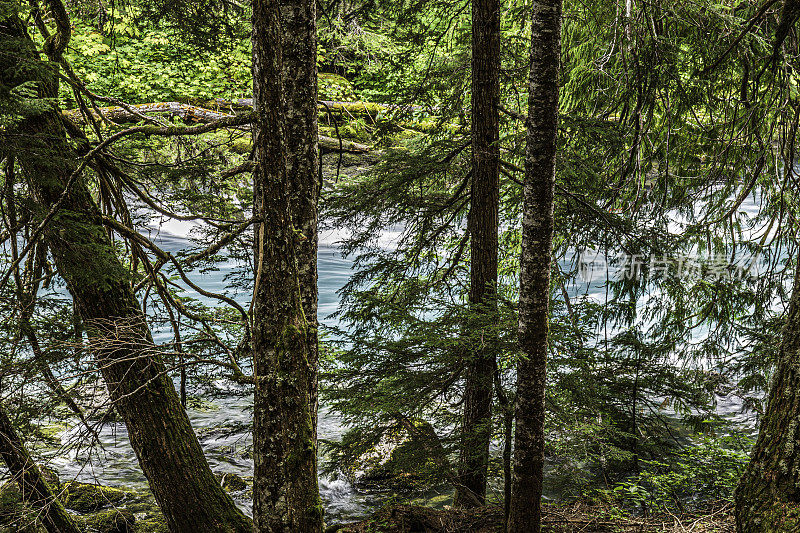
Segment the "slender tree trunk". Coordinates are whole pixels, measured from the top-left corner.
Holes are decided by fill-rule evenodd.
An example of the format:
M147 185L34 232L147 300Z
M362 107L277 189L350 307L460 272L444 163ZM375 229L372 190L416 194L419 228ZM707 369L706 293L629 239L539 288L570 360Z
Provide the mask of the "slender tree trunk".
M500 377L500 371L496 364L494 378L497 397L503 416L503 448L502 452L504 489L503 493L504 513L504 528L508 521L510 514L512 487L512 451L514 419L514 402L509 398L504 389Z
M474 320L469 326L471 336L483 337L469 355L464 396L463 432L460 454L459 476L461 483L456 492L455 505L468 508L485 502L490 440L492 433L492 397L496 342L492 330L496 323L496 292L498 265L499 174L499 79L500 57L500 0L473 0L472 9L472 155L473 171L471 187L471 207L468 224L471 235L471 267L469 299ZM486 331L484 336L476 331Z
M529 108L522 222L522 251L520 269L519 336L521 356L517 369L516 429L511 511L507 529L509 533L538 533L541 529L541 504L543 475L546 366L548 339L551 257L554 223L554 195L557 129L558 121L558 82L560 55L561 0L542 0L534 3L532 18L531 64L529 90Z
M800 427L800 267L799 263L777 363L770 390L767 409L761 422L760 431L747 468L735 492L737 533L800 532Z
M318 204L321 185L318 156L317 54L316 0L283 0L281 7L283 35L283 76L287 102L286 121L287 169L291 187L291 212L294 228L303 236L296 249L302 303L307 325L311 390L310 400L316 446L316 424L318 404L317 383L318 353L318 322L317 318L318 296L317 286L318 214Z
M56 496L25 448L23 443L17 434L3 406L0 403L0 456L11 474L13 480L17 482L25 502L33 508L38 510L36 515L49 533L79 533L79 529L73 522L70 516Z
M241 513L213 475L152 339L143 314L132 291L130 274L120 261L101 221L101 215L84 180L78 177L62 202L61 207L43 235L60 275L65 281L88 332L90 344L115 406L127 425L130 442L172 533L250 532L252 522ZM58 110L51 109L27 118L6 139L2 149L14 152L28 182L34 206L40 216L46 213L60 200L70 177L76 173L79 157L67 140ZM19 42L19 57L4 57L3 61L33 65L32 70L0 68L0 72L13 76L15 72L44 72L20 20L13 16L0 21L0 38L14 39ZM42 97L53 97L56 85L51 77L38 79ZM4 84L13 86L21 80L1 79Z
M282 34L279 0L254 0L252 33L255 124L253 128L255 213L261 220L257 227L253 321L253 343L256 383L254 413L255 478L254 483L254 522L256 532L317 532L322 530L322 509L317 486L314 417L312 413L313 375L312 352L309 348L308 326L303 311L296 251L306 235L293 230L291 212L291 194L287 172L287 148L284 141L286 104L283 91Z

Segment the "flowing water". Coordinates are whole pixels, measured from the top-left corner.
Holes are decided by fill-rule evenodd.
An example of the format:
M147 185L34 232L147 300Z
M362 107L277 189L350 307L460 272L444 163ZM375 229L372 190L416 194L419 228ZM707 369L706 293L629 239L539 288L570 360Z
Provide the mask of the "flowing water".
M252 397L234 390L239 386L220 380L212 384L217 393L211 401L191 403L187 410L213 470L218 473L235 473L243 477L251 476L253 467L249 427L252 415ZM117 422L105 424L99 432L102 446L84 447L74 446L80 430L74 423L60 434L62 448L40 451L65 479L72 479L145 492L148 487L129 443L124 424ZM353 263L342 257L337 248L335 234L323 234L321 238L318 261L319 275L319 319L323 324L336 325L330 315L338 308L339 298L337 292L348 280L352 272ZM380 495L360 493L342 476L320 477L320 491L326 510L326 521L333 522L352 520L368 514L380 501ZM171 222L151 228L151 236L165 249L173 252L190 247L189 233L193 227L189 224ZM225 276L235 268L235 263L218 264L218 270L194 276L194 281L206 289L224 293L226 286ZM744 426L753 427L753 417L743 411L741 400L732 395L718 398L718 411ZM336 414L323 407L319 414L318 432L321 439L334 440L341 438L345 428ZM248 491L232 494L240 507L250 514L251 504ZM579 292L602 298L602 284L590 283ZM168 334L156 332L157 341L169 341ZM240 303L249 304L248 295L238 295ZM201 397L202 390L189 390ZM393 235L389 231L386 238L390 242Z
M244 394L238 385L219 379L212 384L215 393L210 401L189 402L187 410L213 471L220 474L234 473L243 477L252 476L253 469L250 428L252 413L252 395ZM129 443L125 424L118 422L104 424L99 432L101 446L86 447L74 446L80 439L83 428L72 421L72 426L60 434L62 448L43 450L41 454L48 459L48 464L58 470L62 478L94 483L143 492L147 492L147 482L140 470L134 453ZM334 325L328 316L338 308L338 291L346 282L351 274L352 262L345 259L339 254L331 234L322 235L319 250L319 319L324 324ZM378 496L360 493L342 476L320 476L320 489L328 521L352 520L364 516L378 504ZM173 223L153 230L151 235L164 249L174 252L192 246L188 236L191 226ZM337 415L322 407L319 414L318 431L319 439L339 441L345 429ZM235 263L217 265L219 270L192 277L194 282L210 291L224 292L226 284L224 277L235 268ZM252 510L249 490L232 494L238 505L249 514ZM166 332L154 332L155 340L163 342L171 340ZM203 391L193 388L190 382L189 393L201 396ZM240 303L247 303L245 296L239 295Z

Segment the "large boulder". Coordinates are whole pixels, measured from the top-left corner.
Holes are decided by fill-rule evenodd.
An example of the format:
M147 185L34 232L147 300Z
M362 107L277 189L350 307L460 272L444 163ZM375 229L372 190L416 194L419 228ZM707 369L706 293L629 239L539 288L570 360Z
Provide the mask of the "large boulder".
M334 453L334 460L352 484L363 490L382 491L391 491L404 493L413 492L441 484L446 480L445 468L448 463L446 453L440 444L433 428L428 422L416 419L412 421L415 428L413 432L399 425L385 431L365 444L362 433L350 432L346 434Z
M129 493L119 489L74 481L62 483L60 495L65 507L68 509L83 513L89 513L96 512L111 506L117 507L121 504L129 497Z
M92 514L83 518L86 533L135 533L136 529L134 526L136 521L134 515L130 511L123 509L109 509Z
M136 533L169 533L165 518L161 516L137 521L133 531Z
M75 524L88 533L136 533L149 530L134 530L135 518L130 510L115 508L127 500L130 494L118 489L73 481L61 484L55 471L47 467L40 467L42 474L55 493L59 495L66 508L83 513L90 513L83 516L74 516ZM37 518L39 510L25 504L20 490L16 482L8 482L0 487L0 533L47 533ZM113 505L113 509L102 509Z

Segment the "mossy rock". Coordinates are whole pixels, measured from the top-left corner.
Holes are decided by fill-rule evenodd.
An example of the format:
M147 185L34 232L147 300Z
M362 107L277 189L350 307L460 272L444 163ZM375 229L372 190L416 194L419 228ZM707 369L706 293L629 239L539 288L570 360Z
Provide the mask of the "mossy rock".
M204 413L213 412L219 411L220 408L219 405L211 401L205 400L199 397L193 397L195 396L187 398L187 408L192 409L196 411Z
M345 434L338 454L340 462L338 466L342 468L351 483L362 489L383 491L388 490L400 493L411 493L444 483L445 475L440 466L447 461L447 457L432 457L431 453L445 453L441 449L434 452L416 437L411 436L407 430L401 427L396 427L380 435L382 436L365 450L356 435ZM422 420L413 420L420 434L426 434L435 440L435 432L430 424Z
M151 518L140 520L136 523L133 529L134 533L169 533L165 518L162 515L161 517Z
M45 424L37 426L35 432L37 437L46 443L60 445L61 443L61 436L69 427L63 423L52 423L50 424Z
M20 490L15 482L8 482L0 487L0 533L46 533L46 531L36 517L36 511L23 502Z
M16 522L24 515L26 510L22 500L20 490L15 482L9 482L0 486L0 525L4 526L8 526Z
M344 125L339 128L339 132L344 139L351 140L362 143L368 143L373 140L372 129L362 122L355 121Z
M125 508L131 511L139 518L149 518L162 515L160 509L155 501L149 498L142 498L138 501L132 501L130 500L126 501Z
M8 531L21 532L31 532L41 530L41 526L33 519L35 515L23 501L21 492L16 482L11 481L0 486L0 533ZM52 468L40 466L41 473L53 490L58 490L60 485L58 475Z
M61 498L66 508L83 513L89 513L98 511L106 507L119 505L128 498L129 494L125 491L119 489L84 483L74 481L70 481L63 484L61 488Z
M248 138L243 137L232 140L229 145L230 150L234 153L242 155L247 154L252 150L252 141Z
M133 533L138 530L135 526L136 519L133 514L129 510L123 509L109 509L84 517L83 521L85 525L85 529L87 533Z
M221 486L228 492L238 492L246 490L248 487L246 480L240 476L234 473L227 473L223 474L217 474L217 476L220 481Z

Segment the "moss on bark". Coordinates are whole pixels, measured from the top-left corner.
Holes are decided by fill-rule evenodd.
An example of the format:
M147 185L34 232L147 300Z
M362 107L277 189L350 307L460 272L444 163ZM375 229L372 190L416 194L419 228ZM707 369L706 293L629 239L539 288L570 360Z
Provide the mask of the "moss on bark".
M800 264L795 279L794 289L776 368L769 396L767 409L761 423L761 428L746 471L741 480L735 494L737 533L787 533L800 531Z

